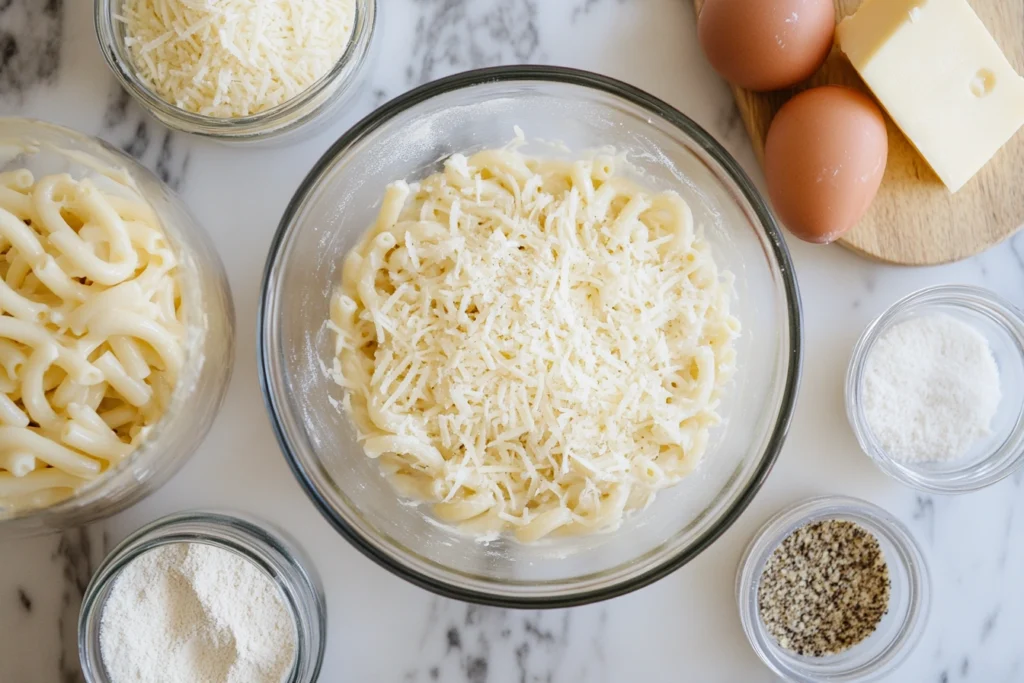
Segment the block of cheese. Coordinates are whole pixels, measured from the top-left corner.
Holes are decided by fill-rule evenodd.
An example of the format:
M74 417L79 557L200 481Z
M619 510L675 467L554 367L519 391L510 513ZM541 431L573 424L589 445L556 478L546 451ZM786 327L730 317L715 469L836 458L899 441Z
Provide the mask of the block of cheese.
M835 35L839 46L896 123L953 193L962 188L1024 124L1024 83L966 0L866 0L857 13L841 22Z

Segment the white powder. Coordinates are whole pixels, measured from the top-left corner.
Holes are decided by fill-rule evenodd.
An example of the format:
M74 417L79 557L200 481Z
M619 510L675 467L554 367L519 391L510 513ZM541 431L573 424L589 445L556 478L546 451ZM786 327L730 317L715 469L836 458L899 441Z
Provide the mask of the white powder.
M915 318L895 325L880 337L867 359L863 395L867 425L884 450L894 458L908 462L947 461L964 456L975 442L987 434L1001 397L998 369L986 338L971 326L948 315L939 314Z
M280 683L290 669L296 650L296 628L280 590L256 565L237 554L208 544L185 543L161 546L142 555L125 568L115 582L102 613L100 635L101 655L113 683Z

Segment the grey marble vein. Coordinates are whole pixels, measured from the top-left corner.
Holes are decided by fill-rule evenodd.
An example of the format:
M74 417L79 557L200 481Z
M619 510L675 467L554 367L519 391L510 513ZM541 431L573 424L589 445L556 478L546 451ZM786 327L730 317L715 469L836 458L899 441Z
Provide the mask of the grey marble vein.
M981 627L979 640L982 644L991 636L997 625L1000 612L1000 607L995 607L985 618Z
M33 601L24 588L20 587L17 589L18 601L22 608L27 613L31 613L33 604Z
M421 14L416 25L412 54L406 72L407 80L412 84L424 83L446 73L510 62L524 63L540 60L540 37L538 23L538 0L508 0L496 3L467 0L415 0Z
M27 90L39 84L50 84L55 82L60 65L60 54L63 31L63 0L0 0L0 97L21 98Z
M1024 272L1024 231L1011 238L1010 243L1010 250L1022 272Z
M580 18L599 10L612 2L612 0L583 0L573 6L570 16L570 21L574 23ZM613 0L618 4L626 4L632 0Z
M917 495L915 505L915 509L912 515L913 520L923 525L925 532L925 537L929 543L934 541L935 527L935 506L934 501L930 496L924 495Z
M434 597L419 643L421 665L404 673L403 680L409 683L440 681L455 683L486 683L492 680L514 680L523 683L540 683L548 681L582 681L598 683L607 679L604 671L607 613L604 607L583 611L562 610L554 612L505 610L458 603ZM514 676L508 677L509 667L514 671Z
M103 125L100 136L134 157L153 170L160 179L176 190L180 190L184 183L190 160L190 146L179 140L179 136L148 116L128 93L113 83L103 118Z
M0 557L6 565L0 568L0 619L5 635L17 637L0 639L0 683L84 683L78 663L77 634L78 613L84 591L98 563L109 549L106 536L95 529L78 528L45 537L0 543Z
M388 91L383 88L378 87L371 90L371 95L374 109L378 107L390 98Z
M1007 512L1003 528L1003 532L998 553L996 565L1000 572L1004 570L1009 556L1010 544L1015 540L1012 535L1014 518L1014 511L1012 507Z
M79 528L62 532L52 558L61 567L64 580L60 612L57 625L60 646L58 668L61 683L85 683L79 665L77 642L77 628L79 611L84 593L94 571L98 559L107 553L106 535L101 535L101 541L97 549L87 528Z

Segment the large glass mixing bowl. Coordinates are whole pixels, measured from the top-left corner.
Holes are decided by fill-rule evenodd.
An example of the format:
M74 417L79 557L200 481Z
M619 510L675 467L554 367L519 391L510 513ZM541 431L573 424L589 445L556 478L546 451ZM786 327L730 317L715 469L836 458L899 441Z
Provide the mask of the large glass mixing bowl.
M422 86L384 105L344 134L314 166L285 212L269 254L260 306L259 368L266 401L285 456L315 505L348 541L388 570L427 589L458 599L515 607L562 607L608 598L639 588L672 572L706 548L738 517L766 478L782 446L794 407L801 357L801 311L793 265L774 218L746 175L728 153L698 125L665 103L624 83L586 72L550 67L502 67L463 73ZM356 441L352 424L337 408L343 392L325 373L333 355L334 335L326 326L331 291L340 281L342 258L374 220L386 184L397 179L418 179L440 168L439 162L450 154L504 145L518 124L530 140L561 141L575 154L611 144L643 172L642 182L657 189L675 189L686 199L712 245L717 264L736 275L734 310L744 329L737 343L738 370L721 406L724 422L716 428L701 466L680 484L660 492L651 507L629 516L618 530L607 534L560 538L526 546L505 537L485 544L434 521L427 506L402 501ZM526 151L550 154L552 148L527 145Z

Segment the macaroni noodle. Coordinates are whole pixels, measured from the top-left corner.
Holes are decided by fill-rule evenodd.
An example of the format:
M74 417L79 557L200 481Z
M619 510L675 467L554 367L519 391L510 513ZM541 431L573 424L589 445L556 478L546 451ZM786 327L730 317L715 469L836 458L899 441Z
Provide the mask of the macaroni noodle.
M91 179L77 181L65 173L36 179L29 170L0 172L0 489L0 514L10 514L26 508L49 505L67 497L124 459L144 440L151 426L161 418L183 362L184 335L176 258L151 207L133 189L118 183L116 188L103 188Z
M366 455L376 459L400 495L433 502L435 517L478 534L510 530L524 543L552 534L589 533L617 528L626 512L646 506L656 491L679 481L697 466L707 446L709 430L718 421L719 393L734 371L738 321L729 314L732 277L719 271L685 201L674 192L652 193L614 173L616 159L602 155L588 161L541 160L507 148L449 157L442 171L418 183L395 182L387 189L375 224L344 260L341 282L331 301L330 326L337 332L333 376L345 390L344 406L354 422Z

